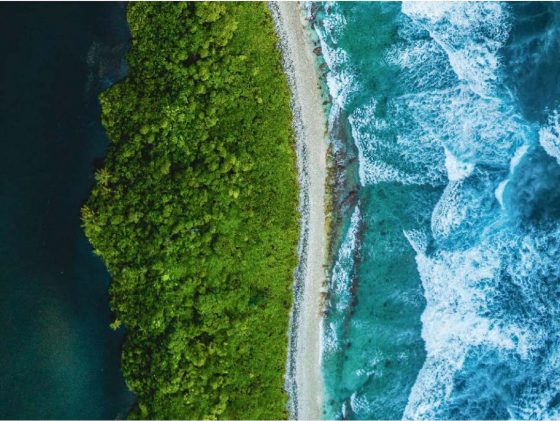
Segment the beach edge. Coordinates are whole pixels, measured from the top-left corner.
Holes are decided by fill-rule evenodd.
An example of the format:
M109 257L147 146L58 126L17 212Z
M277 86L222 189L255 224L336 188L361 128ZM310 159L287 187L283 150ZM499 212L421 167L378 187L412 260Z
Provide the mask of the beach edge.
M279 48L282 54L284 70L287 76L292 96L291 104L298 165L298 178L300 189L300 238L298 248L299 262L294 274L294 298L289 331L289 344L286 377L286 387L289 396L288 407L290 419L322 419L323 386L321 369L322 305L326 278L325 267L327 260L327 242L325 205L327 170L327 122L324 112L319 75L317 71L311 42L306 33L299 2L267 2L279 40Z

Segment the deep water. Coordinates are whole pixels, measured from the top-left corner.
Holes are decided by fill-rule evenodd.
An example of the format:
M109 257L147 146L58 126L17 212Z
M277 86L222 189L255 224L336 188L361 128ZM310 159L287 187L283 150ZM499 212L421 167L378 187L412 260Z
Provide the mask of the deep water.
M332 99L331 122L347 115L349 145L358 160L356 174L347 175L359 179L358 199L344 216L342 234L331 276L323 345L323 373L325 381L325 417L353 419L560 419L560 6L555 3L348 3L308 3L306 13L314 22L328 67L327 82Z
M87 419L111 419L125 417L134 398L127 390L120 369L120 350L123 332L114 332L108 327L111 320L108 299L109 276L102 263L93 253L80 226L80 208L92 187L95 161L103 156L108 143L99 120L98 93L126 74L124 57L129 41L124 4L108 3L1 3L0 8L0 319L0 419L62 418Z

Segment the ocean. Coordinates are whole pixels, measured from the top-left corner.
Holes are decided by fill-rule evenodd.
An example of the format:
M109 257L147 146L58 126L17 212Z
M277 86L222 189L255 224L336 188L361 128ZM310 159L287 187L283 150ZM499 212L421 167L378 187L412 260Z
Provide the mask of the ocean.
M324 417L339 419L560 419L560 6L556 3L394 3L307 3L305 12L319 38L330 101L329 123L335 159L345 164L337 194L341 230L335 239L324 326L322 364L325 387Z
M108 142L100 122L99 92L126 75L125 54L130 43L124 3L0 3L0 141L0 335L2 342L0 353L0 419L106 419L125 418L134 399L125 384L120 368L120 352L123 333L110 330L111 316L108 293L109 275L100 259L94 255L81 227L80 210L94 182L94 172L104 155Z

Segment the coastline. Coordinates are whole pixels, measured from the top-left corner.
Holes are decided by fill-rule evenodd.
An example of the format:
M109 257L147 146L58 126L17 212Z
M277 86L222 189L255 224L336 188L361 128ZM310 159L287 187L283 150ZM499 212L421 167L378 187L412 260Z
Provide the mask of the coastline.
M288 407L291 419L322 419L323 386L321 368L322 300L326 278L325 267L327 260L327 238L325 200L326 196L325 188L327 176L327 121L325 116L319 76L313 55L313 46L305 31L299 2L269 2L268 6L272 14L279 39L284 65L292 95L291 103L297 152L300 193L301 232L298 250L299 262L294 275L294 300L289 332L289 345L286 380L289 399Z

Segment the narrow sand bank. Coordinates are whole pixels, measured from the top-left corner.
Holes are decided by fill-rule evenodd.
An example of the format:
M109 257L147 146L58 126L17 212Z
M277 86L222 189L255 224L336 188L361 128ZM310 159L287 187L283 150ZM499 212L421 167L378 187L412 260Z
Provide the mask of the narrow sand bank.
M322 415L322 377L320 368L321 350L321 295L325 278L326 247L327 243L325 224L325 192L327 144L326 137L326 123L312 45L308 38L301 15L299 2L270 2L269 6L274 18L291 90L298 157L300 191L301 231L299 250L300 261L296 270L294 285L294 303L290 331L290 345L287 369L287 387L290 397L289 408L291 417L299 419L319 419Z

